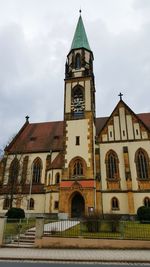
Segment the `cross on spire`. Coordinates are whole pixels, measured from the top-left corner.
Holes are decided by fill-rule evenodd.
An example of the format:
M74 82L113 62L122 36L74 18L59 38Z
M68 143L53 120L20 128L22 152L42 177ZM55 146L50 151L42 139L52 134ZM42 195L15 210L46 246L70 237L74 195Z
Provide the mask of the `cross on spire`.
M120 97L120 100L122 100L123 93L122 95L121 91L118 96Z

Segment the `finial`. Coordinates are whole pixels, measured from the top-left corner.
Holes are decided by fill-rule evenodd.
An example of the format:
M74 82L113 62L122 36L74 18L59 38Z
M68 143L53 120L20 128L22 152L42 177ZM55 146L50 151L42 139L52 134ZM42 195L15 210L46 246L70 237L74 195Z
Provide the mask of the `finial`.
M24 118L26 118L26 122L29 122L29 116L28 115Z
M80 15L81 15L82 12L81 7L79 11Z
M123 93L122 95L121 91L118 96L120 97L120 100L122 100Z

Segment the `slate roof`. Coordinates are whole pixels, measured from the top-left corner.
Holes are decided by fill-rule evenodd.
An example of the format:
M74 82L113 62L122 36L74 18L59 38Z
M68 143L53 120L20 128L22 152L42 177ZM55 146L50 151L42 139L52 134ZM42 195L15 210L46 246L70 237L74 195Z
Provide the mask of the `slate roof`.
M19 132L13 140L5 150L11 153L19 152L24 153L28 153L49 152L50 150L55 151L62 151L63 149L63 128L64 122L62 121L57 121L53 122L33 123L25 123ZM96 118L96 135L98 135L102 129L106 122L109 117L99 117L101 118ZM150 113L142 113L137 115L139 118L147 127L150 131ZM61 155L60 155L55 159L54 166L52 167L60 166L62 161L60 160Z

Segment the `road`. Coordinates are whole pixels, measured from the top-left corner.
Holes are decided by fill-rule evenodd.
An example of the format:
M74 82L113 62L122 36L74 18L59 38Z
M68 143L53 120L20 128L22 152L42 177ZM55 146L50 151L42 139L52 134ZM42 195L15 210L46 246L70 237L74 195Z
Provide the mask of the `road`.
M0 261L0 267L35 267L70 267L105 267L127 267L131 266L138 267L145 266L150 267L150 264L140 263L139 264L135 263L126 263L128 264L122 263L96 263L90 264L86 263L66 263L68 262L60 263L53 263L47 262L43 263L35 262L22 262L24 261L12 262Z

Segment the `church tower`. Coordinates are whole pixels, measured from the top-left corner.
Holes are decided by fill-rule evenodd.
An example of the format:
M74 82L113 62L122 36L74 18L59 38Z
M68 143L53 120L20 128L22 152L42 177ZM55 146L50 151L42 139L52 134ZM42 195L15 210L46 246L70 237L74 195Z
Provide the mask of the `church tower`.
M64 104L64 149L63 153L64 159L64 163L62 173L62 178L60 186L60 190L59 211L62 212L67 213L69 217L80 217L96 210L96 203L95 162L95 89L93 69L93 54L91 50L85 30L82 18L80 14L75 32L70 51L67 57L65 72Z

